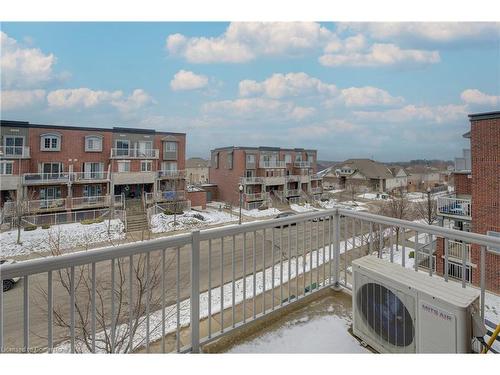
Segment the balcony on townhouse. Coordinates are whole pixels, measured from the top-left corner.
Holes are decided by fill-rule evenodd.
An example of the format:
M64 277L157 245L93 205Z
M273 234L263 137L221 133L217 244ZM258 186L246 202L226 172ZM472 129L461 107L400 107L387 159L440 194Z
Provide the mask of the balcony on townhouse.
M437 215L458 219L471 220L471 199L465 198L458 198L454 196L447 196L445 197L438 197L437 202Z
M159 170L157 174L157 178L160 179L185 179L186 174L184 170Z
M30 148L27 146L0 146L0 158L5 159L26 159L30 158Z
M112 205L116 208L123 207L123 195L103 195L101 196L67 197L65 198L43 199L39 200L28 200L22 204L22 209L25 214L39 214L59 211L87 209L109 207Z
M262 177L263 181L264 184L269 186L276 185L284 185L286 181L286 176L265 176L267 177Z
M36 185L57 184L68 184L71 180L71 172L59 172L57 173L27 173L23 174L23 185Z
M100 196L96 196L76 197L70 198L70 209L83 209L100 208L113 206L114 208L118 208L123 207L123 195L104 195Z
M259 162L259 168L271 169L276 168L284 168L287 166L286 165L285 161L275 160L265 160L261 159Z
M260 201L268 199L269 195L267 192L262 192L258 193L245 193L244 196L244 200L247 202L256 201Z
M240 183L244 185L255 184L263 184L264 182L263 177L240 177Z
M112 148L110 158L113 159L159 159L159 149L152 149L130 148Z
M75 183L80 183L101 182L105 182L110 180L110 174L106 171L87 171L85 172L72 172L71 175L71 181Z
M55 257L48 257L0 265L0 281L21 278L24 298L4 298L0 306L0 316L7 316L6 311L21 311L24 305L30 307L29 313L10 314L8 319L0 319L1 344L0 352L12 352L18 348L33 348L50 353L67 352L123 353L210 352L240 351L285 352L302 344L298 351L352 352L366 350L348 331L357 306L351 304L352 295L363 296L353 279L354 260L366 256L375 264L389 268L384 262L391 263L390 269L409 268L407 272L423 271L418 262L404 263L409 261L405 248L371 252L378 240L367 230L374 227L380 236L389 235L388 242L395 240L393 231L387 232L382 226L398 227L403 233L419 233L478 245L483 248L500 246L500 238L465 232L372 214L338 208L286 217L194 231L172 236L118 245L94 251L86 251ZM136 292L130 293L88 275L96 265L102 279L112 279L118 263L132 269L127 262L146 258L146 277L123 274L124 283ZM488 289L484 282L477 286L464 283L462 287L452 279L443 278L435 272L436 259L428 257L432 264L425 272L444 283L458 295L466 296L470 289L479 287L483 301ZM74 316L72 324L85 329L62 330L53 320L55 310ZM102 311L124 311L127 318L131 306L139 306L137 320L124 319L118 329L113 315ZM405 344L397 347L397 352L417 352L418 339L412 325ZM381 326L377 331L383 344L394 331L405 332L405 325ZM141 323L153 319L156 325L145 328L138 341L128 334L139 319ZM145 279L163 280L165 274L161 267L166 258L170 262L168 282L156 282L145 288L140 288ZM342 230L357 223L366 241L356 241ZM96 346L82 344L109 334L109 342L119 344ZM80 319L73 302L78 295L78 301L89 307L87 315ZM97 289L103 295L117 297L104 299L98 306L88 291ZM67 280L69 271L82 283L74 283L74 288L68 288L60 281ZM483 302L475 305L483 322L490 312ZM485 280L486 266L482 261L475 270L480 280ZM402 306L415 313L413 297L403 299ZM426 252L415 246L414 259L425 261ZM382 313L397 323L397 312ZM268 325L278 321L281 335ZM159 302L149 304L149 295L153 295ZM56 306L48 296L59 296ZM39 298L41 303L29 303ZM302 330L296 331L297 321Z
M449 240L448 243L448 257L461 262L465 259L466 262L470 264L471 262L471 245L467 243L457 241Z
M455 166L454 171L457 172L470 172L471 170L471 150L469 149L463 149L461 157L456 157L455 160Z
M299 175L287 175L285 178L286 181L289 182L297 182L301 181L301 176Z
M299 168L312 168L312 163L309 161L295 161L294 163L294 167Z
M27 214L32 214L45 213L55 211L62 211L68 209L68 198L56 198L54 199L30 200L25 202L23 206L23 212Z
M323 177L317 174L311 174L310 177L311 180L321 180L322 178Z

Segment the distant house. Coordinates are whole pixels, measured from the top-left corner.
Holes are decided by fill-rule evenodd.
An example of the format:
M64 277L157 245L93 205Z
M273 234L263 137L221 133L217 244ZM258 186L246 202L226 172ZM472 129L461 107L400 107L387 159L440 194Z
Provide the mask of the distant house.
M186 178L189 184L194 185L198 185L208 183L209 169L209 161L201 158L193 157L195 158L190 158L186 160Z
M423 191L429 188L433 188L444 182L446 173L445 171L441 171L434 167L419 165L414 165L416 166L411 166L405 169L409 173L408 180L408 191Z
M386 180L386 186L385 190L390 191L400 189L406 190L407 189L409 173L402 167L398 166L394 166L389 168L393 177Z
M398 169L394 176L392 171L383 164L370 159L349 159L341 163L331 167L328 170L322 171L323 177L324 185L337 188L344 189L351 187L356 187L360 190L369 191L377 191L381 192L391 190L397 187L401 187L405 185L407 175L403 168Z

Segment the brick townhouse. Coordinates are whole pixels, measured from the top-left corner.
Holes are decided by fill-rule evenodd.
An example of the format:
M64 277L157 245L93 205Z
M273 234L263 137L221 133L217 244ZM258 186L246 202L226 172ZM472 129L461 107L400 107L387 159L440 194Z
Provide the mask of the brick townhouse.
M470 123L470 130L463 137L470 140L470 149L463 150L463 155L455 160L455 169L453 173L455 184L455 194L451 196L438 198L437 208L441 223L450 222L455 229L494 236L500 236L500 112L492 112L469 115ZM480 246L455 241L448 241L448 253L449 257L448 276L462 280L463 274L463 260L465 257L466 263L465 277L466 281L478 285L480 281L479 265L480 261ZM489 248L486 252L486 287L495 292L500 293L500 249ZM438 239L436 249L436 266L437 272L442 274L446 272L443 259L445 243L443 239Z
M4 209L5 203L17 199L22 199L29 213L42 213L95 208L110 206L112 202L120 202L123 195L126 199L143 198L150 203L185 199L184 191L185 187L184 171L185 163L186 137L184 133L159 132L152 130L114 127L110 128L84 127L33 124L26 122L2 120L0 134L0 174L1 204Z
M322 178L316 174L317 150L291 149L272 147L231 147L212 149L209 176L210 183L217 185L218 199L235 205L239 205L240 193L239 189L241 184L243 204L246 209L252 209L267 205L273 200L292 203L312 199L320 199L322 192Z

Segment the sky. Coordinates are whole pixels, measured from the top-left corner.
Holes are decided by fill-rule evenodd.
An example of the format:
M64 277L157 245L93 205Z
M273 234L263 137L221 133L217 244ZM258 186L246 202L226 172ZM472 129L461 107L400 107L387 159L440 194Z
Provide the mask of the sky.
M100 127L121 126L187 133L187 157L208 157L210 148L226 146L268 146L317 148L319 160L343 160L349 158L370 158L382 161L405 161L413 159L454 159L468 143L461 136L470 129L467 114L500 110L500 23L225 23L219 22L201 23L150 22L146 23L1 23L1 119L36 123Z

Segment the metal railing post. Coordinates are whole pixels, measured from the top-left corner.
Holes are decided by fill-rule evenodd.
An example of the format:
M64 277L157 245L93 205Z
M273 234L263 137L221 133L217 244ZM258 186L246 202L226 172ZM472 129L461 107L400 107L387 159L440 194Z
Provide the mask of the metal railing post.
M192 234L191 269L191 293L190 310L191 332L191 337L192 353L199 353L199 332L200 310L199 306L200 302L200 292L199 288L200 284L199 280L200 262L200 232L195 230Z
M332 217L333 219L333 223L335 227L333 241L333 245L334 267L334 280L333 284L335 289L340 289L340 284L339 280L340 276L340 269L339 265L340 259L340 215L337 209L335 213Z

